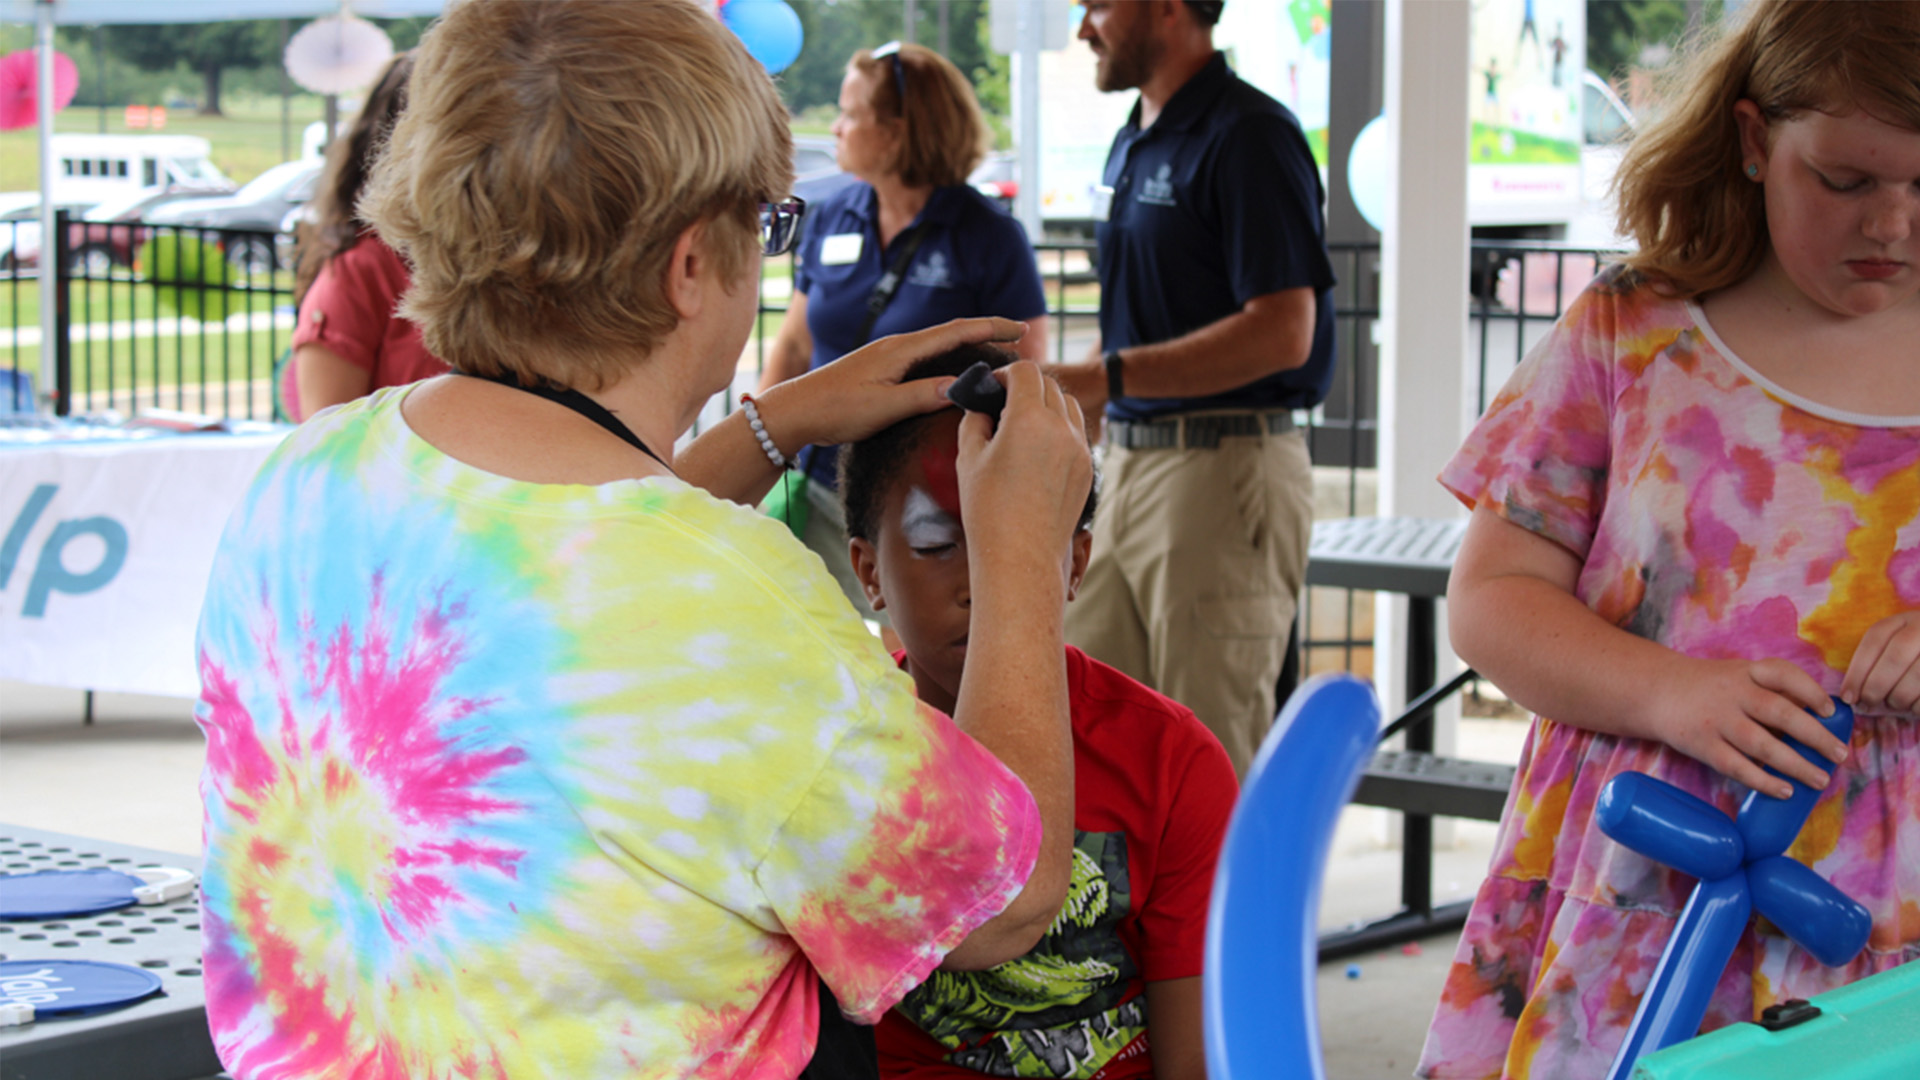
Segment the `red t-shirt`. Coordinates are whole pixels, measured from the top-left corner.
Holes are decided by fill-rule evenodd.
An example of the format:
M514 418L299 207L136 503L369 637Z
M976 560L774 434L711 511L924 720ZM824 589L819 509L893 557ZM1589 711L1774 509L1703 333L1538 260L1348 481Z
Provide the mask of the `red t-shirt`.
M880 1021L877 1036L882 1076L917 1080L1002 1075L1116 1079L1153 1076L1145 1013L1145 982L1200 975L1214 864L1239 790L1232 765L1214 735L1185 707L1070 647L1066 648L1075 766L1075 866L1063 914L1030 953L984 973L939 970Z
M291 345L296 349L310 343L322 345L347 362L367 370L373 377L369 391L411 383L447 372L449 366L427 351L416 324L395 314L395 309L410 283L409 270L397 253L369 232L352 247L332 258L320 271L303 300ZM289 365L283 392L292 414L299 415L294 365Z

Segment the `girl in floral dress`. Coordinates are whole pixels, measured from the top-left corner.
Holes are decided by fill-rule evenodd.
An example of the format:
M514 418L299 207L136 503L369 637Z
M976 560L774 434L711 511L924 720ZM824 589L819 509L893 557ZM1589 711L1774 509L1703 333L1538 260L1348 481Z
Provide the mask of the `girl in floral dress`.
M1607 1071L1694 882L1606 839L1592 825L1601 787L1622 770L1648 772L1732 812L1748 787L1784 796L1788 786L1763 765L1823 790L1790 854L1866 905L1874 920L1869 946L1844 967L1826 968L1760 917L1745 932L1715 991L1704 1028L1749 1020L1773 1002L1821 993L1920 956L1920 308L1920 3L1758 2L1679 71L1667 114L1637 137L1619 176L1620 215L1641 249L1595 281L1510 380L1439 479L1473 510L1448 597L1453 644L1464 659L1535 713L1490 869L1469 916L1418 1070L1422 1077L1600 1077ZM1852 704L1859 718L1849 747L1825 733L1808 711L1830 713L1830 694ZM1802 761L1781 739L1793 736L1830 760L1827 771Z

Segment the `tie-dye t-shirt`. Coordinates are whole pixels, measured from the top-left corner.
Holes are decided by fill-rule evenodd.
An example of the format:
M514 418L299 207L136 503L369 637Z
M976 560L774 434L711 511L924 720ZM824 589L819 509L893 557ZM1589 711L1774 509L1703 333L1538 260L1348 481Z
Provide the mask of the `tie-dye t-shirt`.
M1858 416L1808 401L1768 382L1723 346L1696 305L1666 299L1614 269L1588 289L1516 372L1440 478L1459 497L1562 544L1583 560L1576 594L1610 623L1694 657L1792 660L1834 693L1866 628L1899 611L1920 609L1920 418ZM1472 907L1423 1055L1420 1076L1567 1079L1605 1076L1694 880L1613 843L1591 826L1596 797L1607 780L1625 769L1652 773L1732 813L1745 789L1663 744L1591 732L1536 716L1522 755L1489 873ZM1705 1028L1750 1020L1775 1001L1814 995L1920 956L1920 727L1913 716L1860 716L1850 749L1789 853L1865 904L1874 918L1870 945L1849 965L1827 969L1760 918L1747 930L1716 990Z
M518 483L456 463L412 434L401 418L402 387L342 407L292 432L257 478L222 538L201 620L199 721L207 737L203 946L209 1020L222 1061L237 1078L794 1077L812 1054L819 972L850 1017L871 1024L1019 891L1037 856L1040 824L1031 795L984 749L914 697L914 686L858 620L822 566L777 522L670 478L581 486Z

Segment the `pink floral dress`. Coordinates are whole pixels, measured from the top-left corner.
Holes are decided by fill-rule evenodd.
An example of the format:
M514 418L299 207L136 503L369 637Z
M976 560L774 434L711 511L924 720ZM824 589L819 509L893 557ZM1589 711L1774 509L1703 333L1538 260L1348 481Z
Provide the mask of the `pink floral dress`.
M1789 659L1834 693L1862 634L1881 618L1920 607L1920 417L1856 416L1801 398L1766 381L1722 344L1696 305L1662 297L1616 268L1595 281L1517 371L1439 479L1470 506L1491 505L1509 520L1564 545L1583 560L1576 593L1611 623L1692 656ZM1605 1075L1694 881L1613 843L1591 826L1596 798L1607 779L1627 769L1653 774L1732 812L1745 789L1666 745L1584 730L1538 715L1525 745L1487 879L1478 891L1417 1070L1421 1077L1595 1078ZM1817 994L1920 956L1920 732L1912 715L1860 716L1850 750L1789 853L1859 900L1874 916L1870 945L1846 967L1827 968L1756 917L1718 985L1704 1028L1752 1019L1774 1001Z

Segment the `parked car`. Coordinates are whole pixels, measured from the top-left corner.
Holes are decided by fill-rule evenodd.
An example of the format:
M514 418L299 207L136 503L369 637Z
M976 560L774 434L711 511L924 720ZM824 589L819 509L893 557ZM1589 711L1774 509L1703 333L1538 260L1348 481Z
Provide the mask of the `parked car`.
M1012 153L995 153L987 156L983 161L968 177L968 182L977 190L1010 210L1018 192L1018 159Z
M0 192L0 273L15 274L38 266L41 246L40 196L37 191ZM91 208L92 204L85 202L56 203L57 207L74 214Z
M793 152L795 177L793 193L811 205L824 201L836 192L855 181L855 177L841 170L837 163L836 140L831 136L795 135Z
M214 229L249 230L275 234L290 210L309 201L314 195L317 179L325 164L322 159L301 159L274 166L232 194L224 197L180 200L155 209L146 217L149 224ZM265 236L211 237L225 249L228 261L250 273L271 271L279 265L274 243Z
M68 233L69 269L76 276L105 277L116 267L133 267L140 248L152 230L145 224L147 216L161 206L191 198L205 197L207 193L202 187L168 184L146 188L124 197L104 202L83 213L82 220L70 224Z

